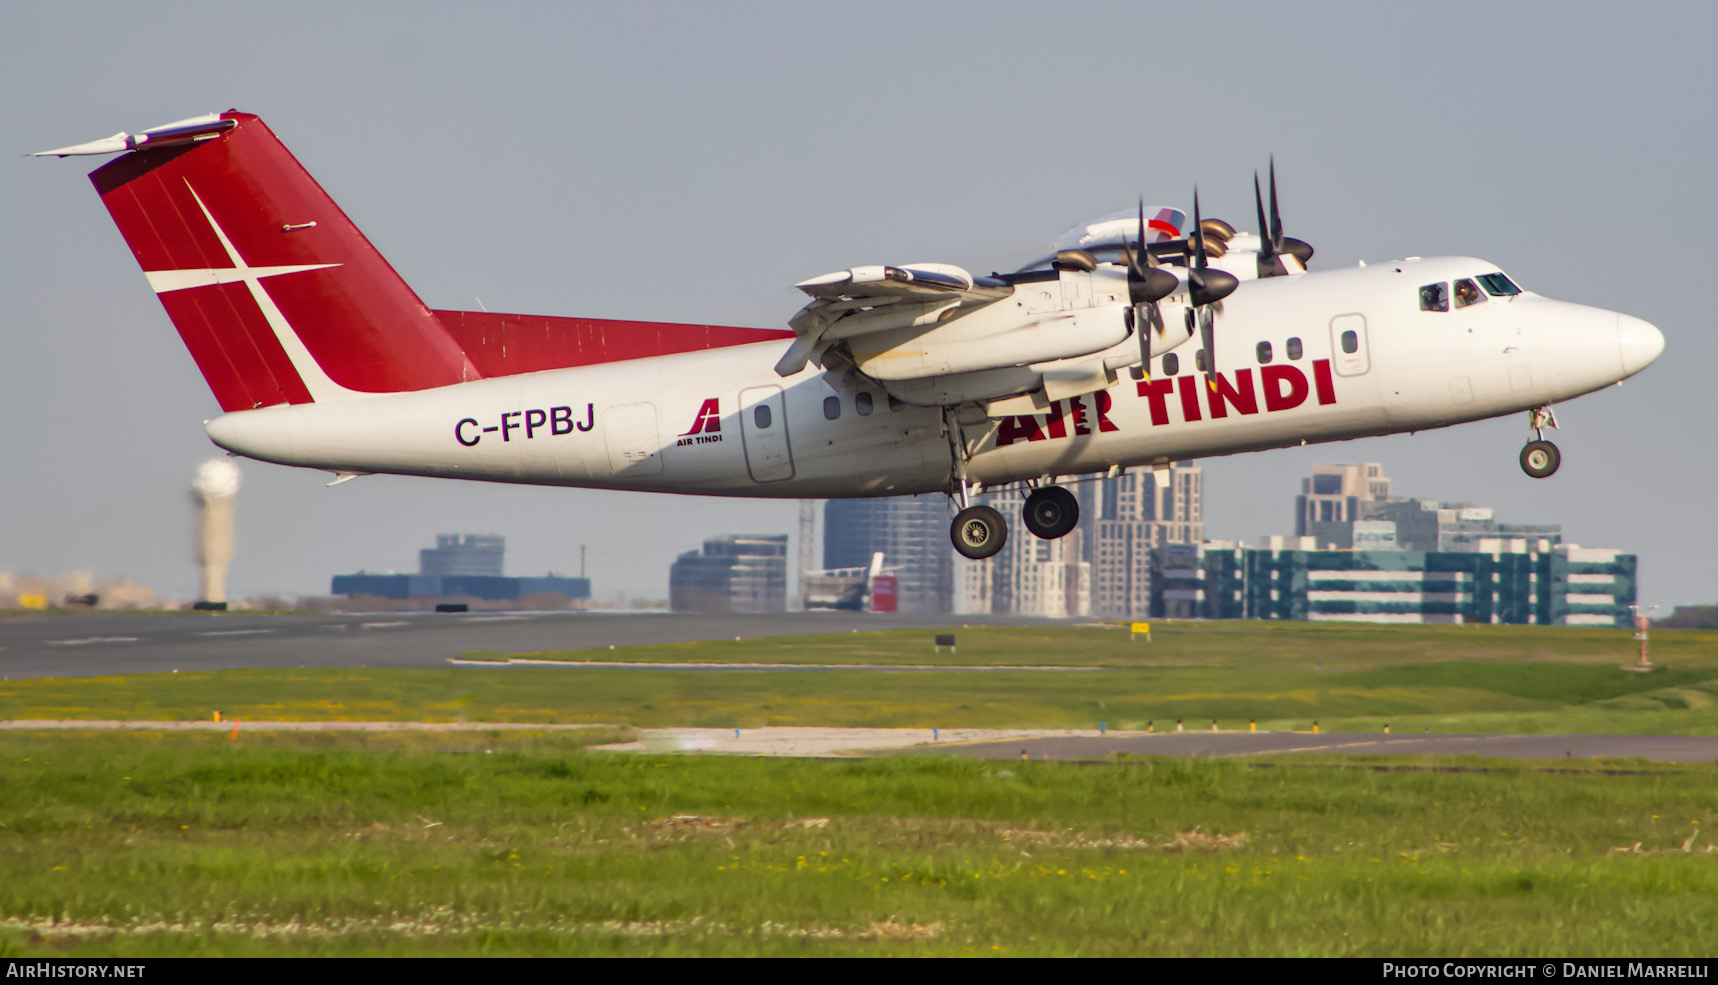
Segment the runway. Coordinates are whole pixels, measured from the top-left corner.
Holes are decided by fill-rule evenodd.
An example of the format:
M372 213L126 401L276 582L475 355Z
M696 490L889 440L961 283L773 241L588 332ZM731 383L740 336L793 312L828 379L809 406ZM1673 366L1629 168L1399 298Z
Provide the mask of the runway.
M1609 734L1534 735L1397 734L1265 732L1172 732L1168 733L1026 737L1017 740L950 745L940 750L947 754L996 759L1067 760L1107 760L1115 755L1142 756L1218 757L1297 753L1331 753L1349 755L1395 755L1479 756L1522 759L1638 758L1658 762L1710 762L1718 760L1718 737Z
M255 615L243 613L104 614L28 617L0 620L0 678L109 676L119 674L281 667L442 667L465 651L496 650L511 653L563 649L603 649L618 646L909 628L947 628L952 625L1030 625L1036 621L1022 618L936 615L884 615L824 611L809 613L742 615L575 612L436 614L398 613L306 615Z

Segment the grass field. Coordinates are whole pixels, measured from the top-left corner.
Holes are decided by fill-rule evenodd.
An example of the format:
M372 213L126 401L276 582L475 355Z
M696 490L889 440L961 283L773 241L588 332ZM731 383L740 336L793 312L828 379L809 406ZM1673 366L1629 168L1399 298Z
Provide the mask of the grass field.
M1718 764L1553 764L1391 757L1142 760L1088 765L911 756L836 761L612 754L587 749L634 726L764 724L1126 728L1181 719L1263 727L1464 731L1718 733L1718 633L1654 632L1655 673L1630 675L1627 632L1499 627L1345 627L1228 624L1159 627L1150 645L1101 628L959 630L959 653L931 654L928 630L597 651L604 660L717 662L1051 664L1104 670L730 673L452 667L434 670L255 670L0 682L0 718L175 720L353 720L614 723L589 732L325 733L0 732L0 956L369 954L1522 955L1707 956L1718 915L1718 855L1706 833L1718 823Z
M739 662L982 665L1055 665L1126 667L1349 668L1449 661L1483 661L1588 663L1612 666L1633 661L1636 652L1630 629L1605 628L1466 625L1391 625L1272 621L1158 622L1152 624L1151 642L1136 641L1122 625L1055 627L953 627L943 630L916 629L627 647L614 650L566 650L517 653L486 651L467 654L470 658L725 663ZM1718 668L1718 630L1653 630L1651 644L1656 663ZM954 649L932 647L939 632L954 632L959 645Z
M1245 623L1164 625L1149 643L1130 641L1127 632L1102 628L960 629L958 653L931 653L932 631L905 631L593 650L604 660L698 662L1045 665L1105 668L1099 672L995 671L725 673L480 667L439 670L259 670L0 682L0 719L208 720L215 711L244 720L388 720L568 723L595 722L640 726L756 727L770 725L909 727L1094 728L1101 721L1116 729L1170 726L1176 719L1242 729L1253 719L1263 728L1373 731L1388 723L1397 731L1718 734L1718 633L1664 630L1653 635L1658 669L1648 675L1624 672L1632 644L1626 631L1522 627L1385 627Z
M15 733L0 736L0 956L372 954L603 954L1708 955L1718 915L1718 855L1704 850L1718 817L1718 767L1703 765L1613 773L1543 772L1524 764L1491 765L1489 772L1388 772L1297 762L1163 761L1098 766L910 759L827 761L631 756L587 752L565 735L256 735Z

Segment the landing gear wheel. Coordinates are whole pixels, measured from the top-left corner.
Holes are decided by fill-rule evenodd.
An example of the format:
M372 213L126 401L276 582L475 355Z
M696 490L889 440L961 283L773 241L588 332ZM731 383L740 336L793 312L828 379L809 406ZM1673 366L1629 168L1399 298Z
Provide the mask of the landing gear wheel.
M955 517L951 526L951 539L957 552L963 556L973 560L989 558L1002 550L1006 543L1008 534L1007 524L1001 513L990 507L980 505L961 510Z
M1550 442L1541 440L1527 442L1520 455L1520 464L1523 470L1528 476L1536 478L1545 478L1555 473L1560 465L1560 453L1557 447Z
M1023 521L1028 530L1039 539L1055 539L1067 535L1077 526L1079 518L1079 506L1076 497L1064 488L1056 486L1048 486L1033 491L1026 499L1023 510Z

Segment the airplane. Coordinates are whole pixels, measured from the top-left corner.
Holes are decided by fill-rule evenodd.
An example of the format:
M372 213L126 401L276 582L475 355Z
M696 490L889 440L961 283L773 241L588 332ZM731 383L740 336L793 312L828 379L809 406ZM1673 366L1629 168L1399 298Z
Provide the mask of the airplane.
M1519 455L1524 472L1540 479L1558 471L1561 454L1542 432L1557 425L1553 405L1619 383L1654 362L1665 345L1660 330L1633 316L1543 297L1520 287L1495 264L1472 257L1417 258L1310 272L1311 245L1283 234L1273 159L1268 207L1255 172L1256 234L1195 211L1141 205L1073 228L1016 272L975 275L954 264L922 262L855 266L798 283L809 300L782 330L430 309L256 115L230 110L35 155L119 155L89 175L223 411L204 425L213 443L239 457L334 472L334 483L375 473L718 496L812 498L947 494L954 549L971 560L994 556L1008 541L1008 520L972 497L1019 482L1030 490L1021 518L1031 535L1052 540L1076 529L1079 508L1066 484L1143 468L1167 482L1170 462L1434 428L1525 412L1532 436Z

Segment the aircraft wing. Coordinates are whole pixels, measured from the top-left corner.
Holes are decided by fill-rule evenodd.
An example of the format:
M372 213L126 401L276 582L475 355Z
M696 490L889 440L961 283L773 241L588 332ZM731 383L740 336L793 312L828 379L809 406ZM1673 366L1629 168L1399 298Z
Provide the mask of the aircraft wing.
M815 277L794 285L813 299L788 322L797 336L775 368L784 377L800 372L820 346L854 336L902 328L933 325L952 317L960 310L980 307L1013 294L1013 286L1001 280L976 278L962 268L950 264L920 263L897 266L875 265L856 267Z

